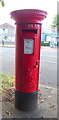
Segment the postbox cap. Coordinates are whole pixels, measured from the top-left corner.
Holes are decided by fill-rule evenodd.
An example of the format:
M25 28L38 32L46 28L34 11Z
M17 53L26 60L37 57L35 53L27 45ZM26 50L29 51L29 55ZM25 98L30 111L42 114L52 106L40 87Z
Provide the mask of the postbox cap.
M38 23L44 19L46 18L47 14L48 13L42 10L32 9L24 9L22 10L17 10L10 13L11 17L12 18L17 22L22 22L20 21L24 22L29 23L34 23L34 22Z

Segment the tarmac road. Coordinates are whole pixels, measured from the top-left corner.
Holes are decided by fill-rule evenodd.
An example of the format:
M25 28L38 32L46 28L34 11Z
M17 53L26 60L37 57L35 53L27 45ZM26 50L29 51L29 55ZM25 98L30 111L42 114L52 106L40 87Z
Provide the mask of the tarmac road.
M39 80L40 84L47 86L46 85L48 86L57 87L57 49L55 48L41 47L41 62L40 66L41 64L40 69L40 82ZM15 64L15 48L5 47L0 47L0 73L4 73L12 75L16 74L15 73L15 66L14 68ZM59 87L59 82L58 85ZM59 63L58 64L59 66Z

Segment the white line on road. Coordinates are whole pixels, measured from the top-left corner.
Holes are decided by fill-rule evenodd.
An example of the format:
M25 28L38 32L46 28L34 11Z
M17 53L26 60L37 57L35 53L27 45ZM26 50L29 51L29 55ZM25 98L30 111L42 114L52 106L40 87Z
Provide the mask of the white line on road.
M57 64L57 62L50 61L42 60L41 61L41 62L45 62L53 64ZM11 56L7 55L4 57L8 56L7 57L11 58L15 58L15 56Z
M41 62L46 62L54 64L57 64L57 62L49 61L41 60Z
M15 58L15 56L13 56L5 55L5 57Z
M57 55L55 56L51 55L53 56L46 55L42 55L39 57L56 57L57 59Z

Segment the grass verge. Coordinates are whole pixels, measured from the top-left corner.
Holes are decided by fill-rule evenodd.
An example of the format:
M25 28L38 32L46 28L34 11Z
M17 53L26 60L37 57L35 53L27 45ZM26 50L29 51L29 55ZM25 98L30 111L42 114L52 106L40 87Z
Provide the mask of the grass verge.
M0 93L4 91L9 89L14 86L15 82L15 77L7 74L0 74Z

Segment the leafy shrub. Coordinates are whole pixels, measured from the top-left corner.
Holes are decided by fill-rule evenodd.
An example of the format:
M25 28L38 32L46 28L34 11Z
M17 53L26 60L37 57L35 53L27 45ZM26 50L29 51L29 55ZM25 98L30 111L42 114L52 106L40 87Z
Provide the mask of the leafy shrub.
M41 46L50 46L50 42L42 41L41 44Z

